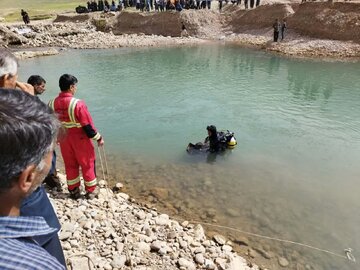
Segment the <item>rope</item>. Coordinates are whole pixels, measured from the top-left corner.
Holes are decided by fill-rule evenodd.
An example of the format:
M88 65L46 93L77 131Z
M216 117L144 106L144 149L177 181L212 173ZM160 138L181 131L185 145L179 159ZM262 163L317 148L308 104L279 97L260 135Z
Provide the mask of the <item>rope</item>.
M99 157L103 174L103 179L105 182L106 193L106 197L108 204L108 205L110 208L114 217L115 217L115 211L113 208L113 206L110 200L109 189L108 184L106 180L105 175L103 161L101 154L100 148L103 148L103 153L105 162L106 170L106 175L108 176L109 173L107 164L107 160L104 146L100 147L98 147L98 149ZM122 234L122 232L116 231L123 237L124 241L124 246L127 259L129 261L130 269L134 270L133 269L133 265L129 251L127 247L127 241L126 237ZM122 231L123 228L121 228L121 231Z
M355 257L353 256L352 251L354 251L350 248L344 250L345 254L345 256L331 251L319 248L309 245L298 242L287 240L276 238L271 237L258 234L244 231L242 230L230 227L219 225L203 222L196 221L192 221L190 222L194 223L211 226L230 230L238 232L252 236L280 242L288 243L308 248L316 250L322 252L327 253L331 255L350 260L351 261L355 263L356 263Z
M104 144L101 148L103 149L104 160L105 162L105 167L107 176L109 176L109 172L108 168L107 157L105 150L105 145Z
M104 169L102 157L100 149L102 147L98 146L98 154L100 161L102 171L103 175L103 180L106 181Z

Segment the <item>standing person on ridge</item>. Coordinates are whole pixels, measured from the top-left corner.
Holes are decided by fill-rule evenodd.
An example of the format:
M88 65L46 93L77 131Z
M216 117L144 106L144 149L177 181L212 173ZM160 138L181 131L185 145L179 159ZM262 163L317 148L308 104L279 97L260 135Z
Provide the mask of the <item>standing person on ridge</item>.
M274 35L273 40L274 42L278 42L279 34L281 26L278 19L276 19L273 25Z
M23 20L26 25L30 23L30 19L28 13L22 9L21 10L21 15L23 19Z
M102 146L104 142L103 138L96 130L91 116L84 101L74 98L77 88L77 78L68 74L63 74L59 80L60 94L55 99L50 101L49 105L57 114L62 123L63 127L67 129L67 134L60 141L60 147L64 162L67 180L68 189L72 198L77 200L80 196L80 179L79 170L80 166L83 175L87 198L91 199L97 196L98 191L97 186L97 181L95 171L95 152L92 140L97 141L98 146Z
M285 36L285 34L287 27L287 23L286 18L284 18L281 25L281 40L284 40Z

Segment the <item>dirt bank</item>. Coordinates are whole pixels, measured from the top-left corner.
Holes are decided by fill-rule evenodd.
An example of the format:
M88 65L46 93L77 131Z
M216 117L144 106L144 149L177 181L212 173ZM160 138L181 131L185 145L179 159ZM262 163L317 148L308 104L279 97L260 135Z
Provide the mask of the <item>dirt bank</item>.
M152 46L165 46L203 43L205 40L234 42L242 46L251 46L286 55L306 57L360 57L360 3L311 3L302 4L294 3L263 5L251 10L245 10L241 7L230 4L225 5L221 13L214 8L210 10L184 10L180 12L159 12L141 13L132 11L124 11L120 13L102 13L98 12L84 15L71 14L59 15L54 22L45 22L27 26L21 25L0 25L0 46L47 47L66 47L82 49ZM275 18L288 18L288 29L286 37L281 43L272 43L272 25ZM182 27L183 23L190 38L182 38Z
M228 27L235 33L241 33L246 30L253 29L271 28L275 18L282 19L290 16L294 14L296 9L297 9L298 5L282 4L275 4L273 5L264 5L252 10L246 10L240 9L236 10L231 14L231 18L228 22Z
M122 12L117 16L116 21L111 27L113 32L115 35L144 33L146 35L158 35L176 37L180 37L182 30L182 24L184 24L189 35L204 38L213 38L221 33L222 26L220 14L214 10L187 10L183 12L171 12L149 13L138 13Z
M318 38L353 41L360 43L360 3L342 3L338 2L336 3L307 3L301 4L295 13L288 18L289 27L293 29L300 34Z

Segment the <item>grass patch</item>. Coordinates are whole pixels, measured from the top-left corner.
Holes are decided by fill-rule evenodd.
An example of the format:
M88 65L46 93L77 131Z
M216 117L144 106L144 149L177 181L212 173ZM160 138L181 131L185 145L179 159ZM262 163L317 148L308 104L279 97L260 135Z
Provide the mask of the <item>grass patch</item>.
M23 21L20 13L22 9L26 10L30 16L30 20L34 20L38 19L42 16L45 18L51 18L54 14L64 12L75 12L75 8L79 5L83 5L86 6L86 1L72 0L47 0L49 1L41 0L34 0L30 1L26 0L16 0L18 1L10 0L0 0L0 16L5 18L6 22Z

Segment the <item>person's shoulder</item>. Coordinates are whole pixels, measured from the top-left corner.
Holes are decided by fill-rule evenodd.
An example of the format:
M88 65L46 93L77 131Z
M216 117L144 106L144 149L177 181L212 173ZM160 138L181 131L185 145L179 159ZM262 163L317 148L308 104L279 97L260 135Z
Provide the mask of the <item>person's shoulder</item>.
M81 99L76 98L75 97L77 106L86 106L86 102L85 101Z
M21 240L14 238L8 238L4 239L0 239L0 265L4 267L3 269L43 270L48 270L52 269L57 270L63 270L64 268L57 260L42 248L29 240Z

